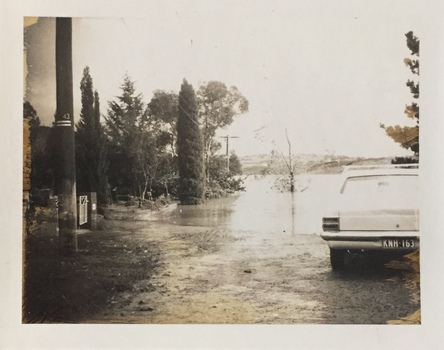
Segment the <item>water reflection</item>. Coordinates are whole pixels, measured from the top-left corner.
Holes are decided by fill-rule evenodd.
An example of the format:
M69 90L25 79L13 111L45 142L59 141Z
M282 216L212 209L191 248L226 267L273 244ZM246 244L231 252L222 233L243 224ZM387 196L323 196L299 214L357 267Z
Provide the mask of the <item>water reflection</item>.
M291 213L292 202L291 193L281 193L271 188L275 182L272 176L261 179L248 178L245 184L247 191L240 195L234 206L234 211L231 217L230 226L233 229L267 233L286 232L284 233L292 232L292 211Z
M216 227L227 226L234 209L234 203L237 199L237 195L232 197L210 200L206 201L204 204L193 206L195 205L178 205L176 209L164 215L163 219L170 223L182 226L195 226Z
M338 177L329 175L307 175L298 177L297 182L298 193L282 193L272 188L275 180L273 176L257 179L250 177L245 180L246 192L226 198L210 200L199 206L180 206L163 216L161 220L167 221L171 224L189 226L224 227L234 230L250 231L254 233L306 234L319 234L321 230L321 222L322 216L326 210L334 205L338 188Z
M292 221L291 232L293 235L296 233L296 228L295 223L296 225L295 212L296 214L295 207L295 194L293 191L291 194L291 217Z
M321 234L322 218L326 210L334 206L339 185L339 177L331 175L302 175L297 178L297 192L293 193L288 192L282 193L272 189L275 178L271 176L261 179L248 178L246 182L247 192L241 195L235 203L234 211L231 217L230 225L234 229L251 230L257 232L296 234Z

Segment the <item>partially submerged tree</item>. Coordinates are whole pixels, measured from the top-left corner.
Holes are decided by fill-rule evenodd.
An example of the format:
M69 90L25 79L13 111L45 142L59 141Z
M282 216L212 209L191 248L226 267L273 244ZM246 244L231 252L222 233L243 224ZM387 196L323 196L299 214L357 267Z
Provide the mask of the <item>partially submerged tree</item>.
M197 115L197 109L196 96L193 87L184 79L179 95L179 112L177 124L177 149L178 159L179 179L178 196L182 204L198 204L203 201L205 192L205 182L203 158L203 147L202 136Z
M210 178L209 183L206 189L206 198L218 198L226 195L232 193L245 190L243 179L238 175L242 175L242 167L238 157L233 151L230 155L229 170L227 173L226 169L227 161L226 156L220 155L214 155L210 157L209 168L209 172Z
M279 190L283 192L289 191L293 193L295 190L295 177L297 168L296 167L297 163L292 151L292 147L291 143L289 139L287 130L285 130L285 133L288 146L288 158L283 152L276 150L272 150L266 166L260 173L264 176L272 174L277 175L275 182L275 187Z
M380 125L386 132L389 137L391 138L403 148L411 150L414 155L413 157L403 158L398 158L393 161L394 163L417 162L419 155L419 106L416 102L412 102L412 104L406 106L404 113L409 118L417 122L415 126L401 126L397 125L391 126ZM415 58L405 58L404 62L409 68L413 74L419 76L419 53L420 41L411 31L406 34L407 41L407 45L411 52L411 54ZM419 83L409 79L406 84L415 100L419 98Z
M290 139L289 141L287 130L285 130L286 138L288 145L288 151L289 155L288 156L288 160L282 155L283 158L285 162L288 172L289 179L290 183L290 192L293 193L295 188L294 185L294 180L296 164L293 161L292 149Z

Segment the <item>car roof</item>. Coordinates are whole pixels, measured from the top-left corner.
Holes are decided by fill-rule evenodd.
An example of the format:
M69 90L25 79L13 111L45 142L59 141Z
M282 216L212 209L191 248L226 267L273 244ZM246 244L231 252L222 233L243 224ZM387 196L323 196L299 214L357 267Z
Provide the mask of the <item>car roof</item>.
M418 175L419 169L418 164L401 164L397 165L384 165L350 166L343 166L343 176L347 178L354 177L374 176L381 175L385 176L390 175Z

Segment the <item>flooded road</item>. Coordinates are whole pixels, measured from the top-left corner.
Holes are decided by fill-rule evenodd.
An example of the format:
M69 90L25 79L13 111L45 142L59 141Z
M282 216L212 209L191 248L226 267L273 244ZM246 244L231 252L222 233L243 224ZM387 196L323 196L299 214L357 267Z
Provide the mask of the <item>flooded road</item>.
M139 242L152 243L160 247L159 257L162 267L156 274L142 277L134 287L115 298L106 313L97 317L96 322L153 323L216 323L245 324L256 323L279 324L381 324L408 316L419 309L419 293L407 287L413 273L407 262L399 261L389 267L382 261L356 258L346 271L340 273L331 271L328 247L320 237L322 213L334 202L338 184L337 176L318 175L298 178L298 194L280 193L271 189L273 178L246 180L247 191L238 195L208 202L198 206L178 206L152 216L148 221L108 221L107 227L124 232L131 231L131 238Z
M339 187L340 176L328 175L300 176L296 182L297 193L280 192L273 188L275 177L271 176L260 178L248 177L245 181L246 191L231 197L207 201L205 204L197 206L180 206L175 210L167 212L158 216L157 220L165 224L173 224L183 226L201 226L225 228L235 231L252 231L258 236L279 232L289 234L320 234L322 215L329 207L333 206Z

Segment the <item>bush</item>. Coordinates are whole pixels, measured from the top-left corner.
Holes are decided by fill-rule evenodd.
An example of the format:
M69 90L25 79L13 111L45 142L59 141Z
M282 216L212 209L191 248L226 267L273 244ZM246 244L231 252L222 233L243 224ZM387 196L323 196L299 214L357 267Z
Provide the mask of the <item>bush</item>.
M241 191L244 191L245 189L243 180L239 177L228 175L218 177L220 178L216 180L210 180L207 184L206 192L205 197L208 198L218 198Z
M391 162L391 164L415 164L419 163L419 159L416 157L395 157Z

